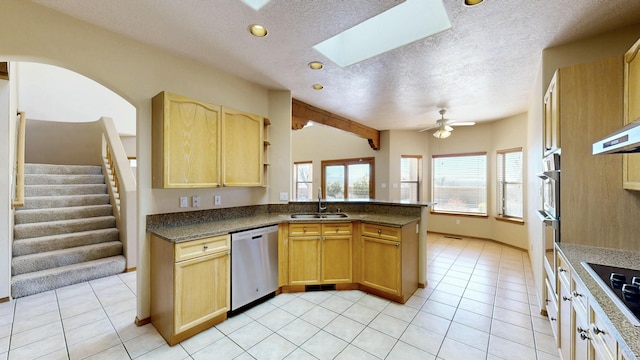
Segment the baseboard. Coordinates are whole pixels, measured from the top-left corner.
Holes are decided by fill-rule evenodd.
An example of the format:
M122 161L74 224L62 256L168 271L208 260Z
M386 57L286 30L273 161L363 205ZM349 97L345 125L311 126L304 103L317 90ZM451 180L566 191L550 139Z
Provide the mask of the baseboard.
M132 268L125 269L125 273L132 272L136 271L137 269L136 267L132 267Z
M428 231L427 230L427 234L441 235L445 237L453 237L461 239L467 238L465 239L481 240L493 242L501 245L509 247L515 249L524 251L528 253L528 249L523 248L513 245L502 242L494 239L481 237L472 236L457 234Z
M0 303L2 303L10 301L10 297L6 297L4 298L0 298Z
M137 317L136 316L135 321L136 326L143 326L147 324L151 323L151 318L149 317L145 318L141 320Z

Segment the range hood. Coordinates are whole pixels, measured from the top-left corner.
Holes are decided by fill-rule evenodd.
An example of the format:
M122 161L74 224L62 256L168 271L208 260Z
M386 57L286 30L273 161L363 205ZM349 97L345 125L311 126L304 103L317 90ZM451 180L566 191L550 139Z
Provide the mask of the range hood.
M621 129L592 144L592 155L605 154L633 153L640 152L640 119L636 119L634 122L630 123Z

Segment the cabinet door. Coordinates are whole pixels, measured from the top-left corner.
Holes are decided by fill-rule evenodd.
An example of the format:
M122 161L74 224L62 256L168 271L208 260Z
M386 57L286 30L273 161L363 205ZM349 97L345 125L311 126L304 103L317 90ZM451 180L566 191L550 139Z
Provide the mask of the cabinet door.
M262 186L263 166L263 153L264 149L263 134L263 118L259 116L223 107L222 110L222 147L223 177L222 181L224 186Z
M558 73L556 72L550 83L544 98L544 131L543 135L544 149L544 156L560 147L560 122L559 109Z
M362 235L362 283L367 286L396 295L401 295L401 246L399 242L384 240Z
M624 58L624 113L625 125L640 118L640 53L640 40L638 40L626 54ZM625 154L623 157L623 188L631 190L640 190L640 154Z
M220 106L208 104L170 93L162 92L153 98L153 147L154 187L175 188L196 188L217 187L220 183Z
M225 313L229 310L230 292L230 257L227 252L223 252L176 263L175 268L175 302L174 315L175 333L178 334L214 317Z
M322 264L321 268L322 282L330 284L343 283L352 283L352 235L335 235L333 236L324 236L322 240L322 256L321 260Z
M320 264L321 236L300 236L298 237L289 237L289 285L319 284L321 282L320 271Z
M572 337L574 330L572 312L573 311L570 292L568 287L562 280L559 283L560 292L559 305L559 340L562 359L572 359L571 355L572 351Z

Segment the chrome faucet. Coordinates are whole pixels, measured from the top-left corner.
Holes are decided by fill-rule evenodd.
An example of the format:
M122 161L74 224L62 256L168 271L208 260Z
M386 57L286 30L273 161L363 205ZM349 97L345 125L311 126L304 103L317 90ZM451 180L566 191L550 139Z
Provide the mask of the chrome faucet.
M321 188L318 188L318 213L322 213L323 210L326 210L326 205L324 208L322 205L322 200L321 202L322 196L322 192Z

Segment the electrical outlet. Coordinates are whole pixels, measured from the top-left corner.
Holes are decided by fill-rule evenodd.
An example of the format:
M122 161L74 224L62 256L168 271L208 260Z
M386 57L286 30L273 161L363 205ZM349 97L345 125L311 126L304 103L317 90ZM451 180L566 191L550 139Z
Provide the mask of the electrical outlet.
M221 205L221 196L217 195L215 195L214 198L214 205Z
M182 197L180 197L180 206L181 208L185 208L188 207L188 197L184 196Z
M194 196L192 196L192 206L195 207L199 207L200 205L200 196L198 195Z
M279 200L282 201L287 201L288 199L288 193L286 192L280 192L279 196Z
M456 219L456 225L459 225L460 224L460 220L458 219Z

